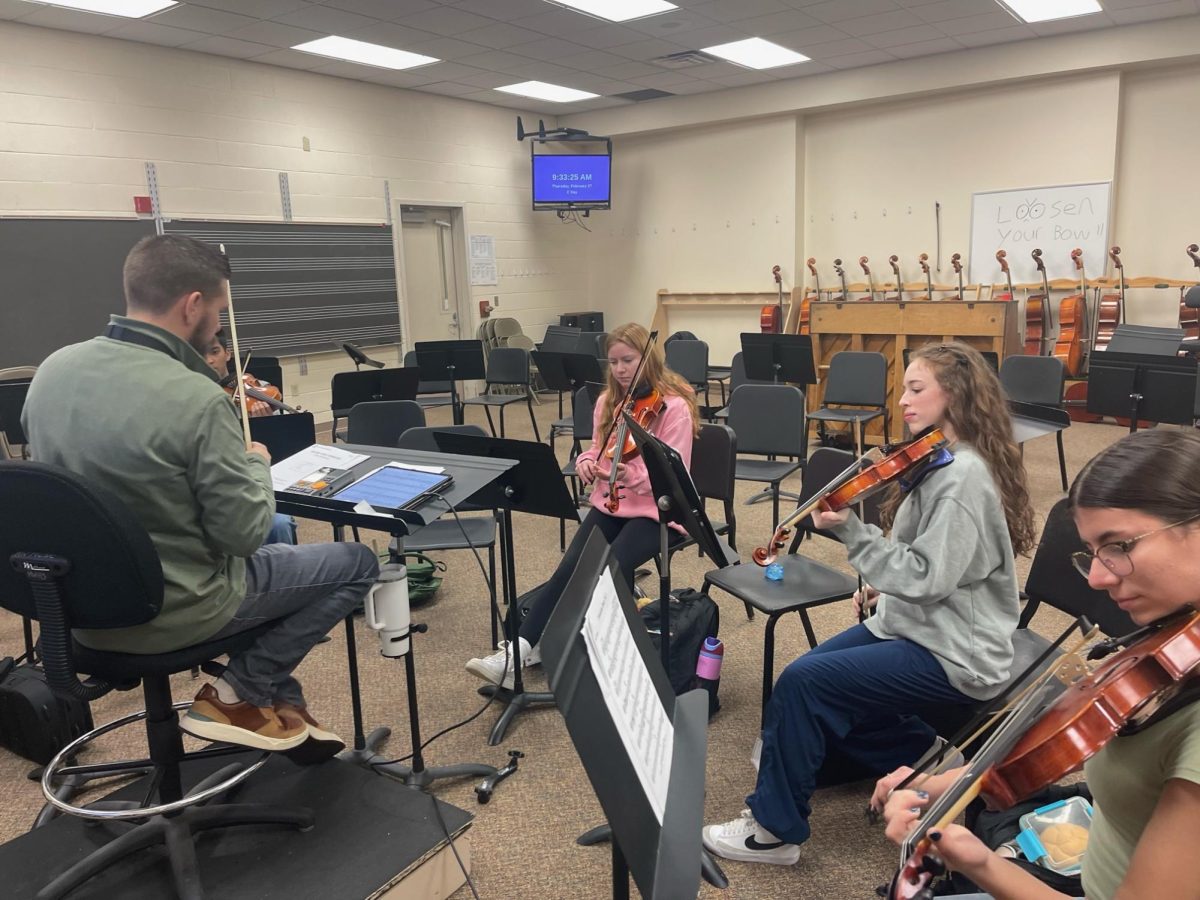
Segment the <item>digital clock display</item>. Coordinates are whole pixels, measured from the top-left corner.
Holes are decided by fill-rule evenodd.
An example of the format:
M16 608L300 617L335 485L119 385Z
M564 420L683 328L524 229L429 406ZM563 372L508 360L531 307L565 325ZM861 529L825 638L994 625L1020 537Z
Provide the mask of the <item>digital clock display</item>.
M606 154L534 154L533 159L533 204L607 204L610 200L610 156Z

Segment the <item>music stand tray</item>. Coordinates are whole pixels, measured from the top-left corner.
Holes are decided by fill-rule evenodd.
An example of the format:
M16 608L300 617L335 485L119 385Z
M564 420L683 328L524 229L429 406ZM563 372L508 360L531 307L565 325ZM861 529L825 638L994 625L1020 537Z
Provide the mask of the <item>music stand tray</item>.
M672 721L674 734L665 812L661 821L646 795L618 727L610 713L590 659L581 630L603 570L614 574L609 548L602 535L594 532L587 541L576 570L549 620L540 644L548 679L574 745L613 832L613 898L628 898L628 874L632 874L642 896L656 900L694 900L699 891L708 701L703 691L692 691L676 699L636 609L633 599L618 573L613 579L620 605L642 663L648 671L656 693Z
M1182 328L1165 328L1161 327L1121 324L1117 327L1104 352L1117 352L1125 354L1135 354L1161 356L1175 356L1183 340L1185 332Z
M747 378L764 382L801 384L806 385L817 383L811 335L752 333L741 333L741 343Z

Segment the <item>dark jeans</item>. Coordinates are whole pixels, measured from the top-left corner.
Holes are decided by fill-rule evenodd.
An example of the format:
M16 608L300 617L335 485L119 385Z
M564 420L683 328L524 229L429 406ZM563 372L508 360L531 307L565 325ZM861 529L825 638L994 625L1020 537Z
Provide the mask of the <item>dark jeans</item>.
M767 706L762 733L762 752L756 790L746 800L758 823L783 841L800 844L809 837L810 800L816 786L817 774L827 756L841 755L879 775L914 761L929 749L937 735L926 723L908 713L932 703L975 703L952 686L932 653L908 640L879 640L861 623L821 644L789 665L779 677Z
M632 589L635 570L655 555L660 548L660 526L658 521L642 517L629 519L617 517L592 509L584 519L551 578L537 589L537 596L530 606L519 633L532 645L537 644L554 609L577 565L586 541L593 530L599 529L609 544L614 558L627 585Z
M276 618L279 624L261 635L249 649L230 656L224 677L241 699L263 708L279 701L306 706L300 685L291 673L317 642L360 604L379 575L378 561L373 552L363 544L346 542L302 545L273 544L262 547L246 563L247 595L233 617L214 637L237 633Z

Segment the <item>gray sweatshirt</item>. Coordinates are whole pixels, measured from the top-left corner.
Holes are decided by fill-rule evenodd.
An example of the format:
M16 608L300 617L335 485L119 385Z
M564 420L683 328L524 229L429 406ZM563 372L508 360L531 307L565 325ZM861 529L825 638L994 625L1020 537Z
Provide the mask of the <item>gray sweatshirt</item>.
M870 632L882 639L906 638L929 650L941 664L951 684L962 693L981 701L997 694L1009 676L1013 658L1012 636L1020 614L1014 556L999 495L987 464L971 446L959 443L953 448L954 462L929 474L904 500L898 510L891 535L886 538L878 527L865 524L852 514L846 523L832 529L848 548L850 563L870 585L881 592L876 615L866 621Z

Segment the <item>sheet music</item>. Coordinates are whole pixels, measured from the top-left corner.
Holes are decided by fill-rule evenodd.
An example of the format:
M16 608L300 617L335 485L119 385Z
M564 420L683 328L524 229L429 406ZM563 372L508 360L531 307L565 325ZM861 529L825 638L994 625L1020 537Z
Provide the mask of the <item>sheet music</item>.
M639 778L644 792L661 825L664 817L670 778L674 735L673 726L654 686L621 608L610 570L605 567L593 593L582 631L593 672L599 682L606 705Z
M274 491L284 490L301 478L323 467L339 469L350 469L369 458L367 455L354 453L328 445L314 444L313 445L271 466L271 474Z

